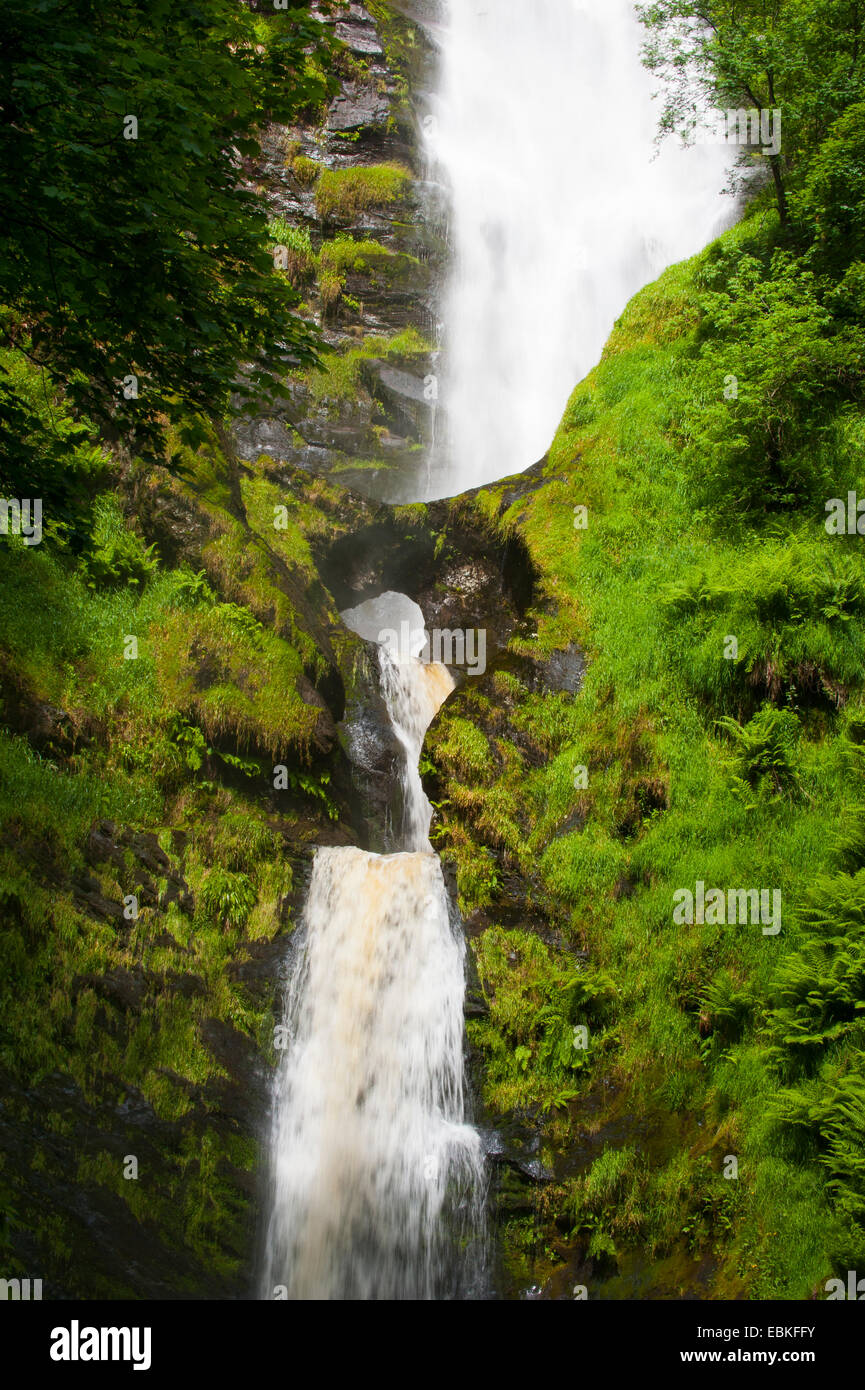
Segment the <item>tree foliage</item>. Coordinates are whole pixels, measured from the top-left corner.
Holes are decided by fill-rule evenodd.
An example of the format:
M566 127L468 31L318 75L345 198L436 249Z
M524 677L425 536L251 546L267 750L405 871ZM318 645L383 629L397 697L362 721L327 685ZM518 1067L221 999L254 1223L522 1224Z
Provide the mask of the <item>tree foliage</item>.
M287 365L314 360L315 335L296 313L296 296L268 253L263 200L248 181L266 119L290 120L302 107L325 97L324 29L303 0L265 20L237 0L177 5L170 0L32 0L26 5L0 2L0 192L5 210L6 238L0 258L1 340L25 352L41 372L46 399L59 384L75 411L91 418L107 438L121 438L152 457L164 456L167 423L183 421L185 442L197 442L193 416L223 413L246 398L278 390ZM34 447L55 465L69 454L46 420L40 420L8 371L0 367L0 441L5 447L9 481L25 476Z
M698 108L707 105L722 109L755 108L782 112L782 149L769 159L781 222L788 219L788 178L802 174L831 126L851 103L865 96L865 9L859 0L655 0L637 7L647 31L646 61L662 80L665 98L662 128L688 136L696 125Z

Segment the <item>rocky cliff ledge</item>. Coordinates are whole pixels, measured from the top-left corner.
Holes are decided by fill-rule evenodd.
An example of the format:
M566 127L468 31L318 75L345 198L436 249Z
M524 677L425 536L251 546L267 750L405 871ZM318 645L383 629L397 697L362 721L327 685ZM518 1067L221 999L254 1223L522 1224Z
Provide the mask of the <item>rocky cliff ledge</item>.
M302 300L304 313L322 328L326 345L320 369L289 378L290 400L244 421L235 432L239 454L253 463L262 453L340 482L364 494L396 501L409 499L431 435L437 336L437 301L446 259L444 192L429 176L422 134L436 62L436 5L352 2L338 17L323 15L333 30L337 84L330 102L293 127L271 126L265 134L263 162L247 176L265 191L273 213L272 234L278 260Z

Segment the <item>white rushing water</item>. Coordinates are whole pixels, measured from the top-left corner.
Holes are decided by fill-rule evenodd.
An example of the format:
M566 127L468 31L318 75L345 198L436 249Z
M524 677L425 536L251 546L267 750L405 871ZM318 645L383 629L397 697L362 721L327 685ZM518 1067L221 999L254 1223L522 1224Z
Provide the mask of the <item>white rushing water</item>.
M402 796L401 842L408 848L430 850L428 835L432 809L424 793L418 767L424 736L435 714L455 685L446 667L436 662L423 663L417 659L424 647L426 636L423 613L418 605L404 595L388 590L379 596L341 614L346 626L368 640L378 643L381 690L393 729L403 753L399 773Z
M654 80L639 61L643 34L630 0L448 0L448 23L442 34L441 80L427 153L451 197L452 274L442 309L443 349L436 422L437 446L429 469L428 496L448 495L521 471L541 458L551 442L573 388L596 364L616 319L635 292L675 262L695 253L734 218L731 200L721 197L731 153L724 148L654 145L660 109L652 99Z
M426 727L454 685L448 670L387 643L379 648L383 696L405 760L400 770L404 807L404 852L379 856L353 848L322 848L316 853L300 943L285 1006L290 1041L277 1075L272 1138L272 1201L262 1296L283 1286L290 1299L380 1299L448 1297L466 1291L472 1277L465 1251L458 1269L453 1254L461 1237L471 1239L481 1228L482 1158L479 1134L466 1123L463 1087L464 940L452 919L440 864L427 839L431 810L416 769ZM401 595L391 594L342 616L366 637L421 616L420 610Z

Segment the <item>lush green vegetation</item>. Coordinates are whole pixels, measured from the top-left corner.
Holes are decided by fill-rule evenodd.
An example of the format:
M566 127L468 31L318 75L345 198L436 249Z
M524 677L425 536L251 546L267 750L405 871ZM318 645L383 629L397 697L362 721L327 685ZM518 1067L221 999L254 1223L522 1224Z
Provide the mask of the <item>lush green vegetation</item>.
M527 900L565 930L567 946L590 951L583 967L558 966L594 997L616 982L598 1025L597 1047L566 1062L582 1101L568 1108L555 1039L576 1016L563 985L549 1032L548 958L519 933L483 933L475 954L491 1008L474 1039L490 1056L486 1096L492 1107L561 1105L548 1127L549 1158L566 1153L585 1126L599 1134L600 1156L584 1177L566 1178L538 1198L540 1212L594 1252L611 1281L641 1252L654 1258L642 1286L662 1286L668 1259L712 1255L715 1296L804 1297L831 1274L865 1260L862 1103L865 1062L861 962L864 568L858 536L828 534L826 502L862 488L862 311L840 287L854 283L858 267L827 260L833 210L820 206L818 235L803 247L786 243L776 212L760 199L739 227L638 295L617 325L599 366L574 394L548 459L546 485L504 510L493 487L476 504L504 530L518 528L543 576L536 638L513 641L513 652L535 658L576 639L591 657L580 696L528 694L513 670L490 675L487 688L458 695L436 729L431 752L443 785L437 840L456 865L464 909L495 919L518 870L532 886ZM673 924L673 894L697 883L781 889L784 925L776 937L753 925ZM551 1272L571 1247L541 1230L534 1244L541 1269ZM595 1174L615 1165L614 1200L597 1207ZM510 1232L515 1272L526 1267L521 1217ZM651 1156L626 1137L648 1127ZM588 506L588 529L573 529L577 506ZM724 1177L726 1156L738 1157L738 1180Z

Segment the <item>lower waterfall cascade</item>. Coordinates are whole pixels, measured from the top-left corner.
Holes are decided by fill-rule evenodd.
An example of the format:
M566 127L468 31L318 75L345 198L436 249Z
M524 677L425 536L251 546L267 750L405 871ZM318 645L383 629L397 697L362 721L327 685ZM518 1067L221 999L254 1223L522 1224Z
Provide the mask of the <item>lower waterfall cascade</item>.
M291 1299L380 1299L466 1296L478 1275L468 1254L455 1266L453 1252L459 1236L479 1250L482 1243L483 1158L479 1133L466 1122L463 1071L464 939L449 902L440 864L428 840L431 809L416 769L425 730L454 684L447 668L385 643L378 646L382 693L404 757L399 771L404 810L400 852L380 856L350 847L318 848L286 1000L285 1017L289 1040L278 1071L272 1130L272 1202L261 1296L271 1298L278 1287ZM342 617L357 630L367 631L371 613L383 622L389 601L410 602L393 594Z

